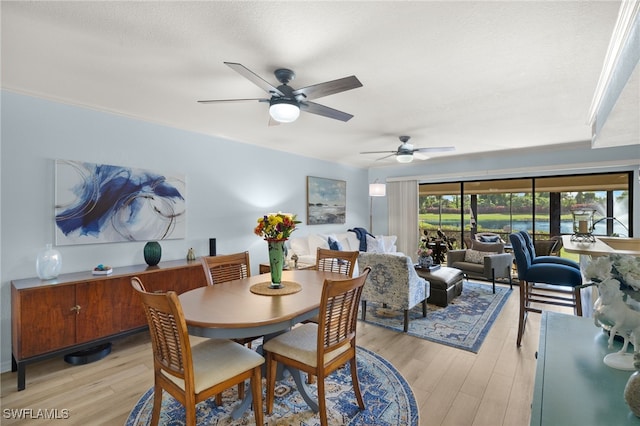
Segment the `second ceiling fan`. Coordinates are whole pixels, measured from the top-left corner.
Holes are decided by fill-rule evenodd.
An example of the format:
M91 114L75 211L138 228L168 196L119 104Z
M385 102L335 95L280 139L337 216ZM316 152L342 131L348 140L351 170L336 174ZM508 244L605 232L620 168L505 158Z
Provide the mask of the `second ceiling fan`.
M408 163L413 161L415 152L417 153L416 158L420 157L420 153L431 152L438 152L455 151L455 146L442 147L414 148L414 145L408 143L410 136L400 136L401 145L394 151L376 151L362 152L359 154L389 154L377 159L376 161L391 157L395 155L398 162L403 163ZM428 157L424 156L420 159L427 159Z
M322 97L361 87L362 83L354 75L297 89L291 87L287 84L295 78L295 74L292 70L283 68L277 69L274 73L276 78L281 84L277 87L268 82L244 66L238 63L224 62L228 66L267 92L271 96L267 98L233 99L199 100L198 103L215 103L247 101L269 102L269 110L271 118L277 122L288 123L295 121L300 114L300 110L345 122L351 119L353 115L310 101Z

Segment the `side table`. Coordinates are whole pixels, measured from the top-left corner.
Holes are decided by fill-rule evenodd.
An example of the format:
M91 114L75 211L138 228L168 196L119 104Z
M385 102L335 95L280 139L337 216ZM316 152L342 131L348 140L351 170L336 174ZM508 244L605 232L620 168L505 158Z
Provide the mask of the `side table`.
M259 273L261 274L270 273L270 264L268 263L260 263L259 266ZM315 264L307 264L299 263L297 268L294 269L300 270L309 269L313 269L315 268ZM286 267L282 270L288 270L291 268Z
M455 268L443 266L436 270L422 269L416 265L416 271L418 275L430 282L430 295L426 302L439 306L446 307L456 297L462 293L463 285L463 274L461 270Z

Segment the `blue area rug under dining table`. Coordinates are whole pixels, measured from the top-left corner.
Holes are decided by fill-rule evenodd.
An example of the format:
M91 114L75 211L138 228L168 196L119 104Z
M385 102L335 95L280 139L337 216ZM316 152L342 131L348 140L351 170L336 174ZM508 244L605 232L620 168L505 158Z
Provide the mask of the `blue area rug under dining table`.
M325 381L325 386L328 414L329 425L388 426L395 426L399 425L418 426L419 422L418 408L413 392L405 379L390 363L379 355L358 346L357 351L357 362L359 381L366 408L360 411L355 398L348 365L332 373ZM264 417L267 425L288 425L311 426L319 425L319 416L312 412L300 395L292 378L289 376L276 384L276 394L273 413ZM235 386L223 392L223 404L217 407L213 397L197 405L197 425L255 425L253 412L249 409L237 420L231 419L230 414L239 402L237 398L237 390ZM153 387L143 395L133 409L126 422L126 426L145 426L150 424L153 402ZM185 417L184 407L171 396L164 392L159 425L183 425ZM317 398L317 384L309 384L308 387L313 398Z

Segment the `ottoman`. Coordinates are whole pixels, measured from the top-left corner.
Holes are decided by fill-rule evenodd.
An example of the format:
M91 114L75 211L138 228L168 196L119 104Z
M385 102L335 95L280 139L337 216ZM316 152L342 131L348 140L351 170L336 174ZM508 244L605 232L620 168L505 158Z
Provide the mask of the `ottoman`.
M445 307L456 297L461 294L463 287L463 274L461 270L450 267L442 266L438 269L433 271L416 267L417 274L430 282L430 295L427 302L438 306Z

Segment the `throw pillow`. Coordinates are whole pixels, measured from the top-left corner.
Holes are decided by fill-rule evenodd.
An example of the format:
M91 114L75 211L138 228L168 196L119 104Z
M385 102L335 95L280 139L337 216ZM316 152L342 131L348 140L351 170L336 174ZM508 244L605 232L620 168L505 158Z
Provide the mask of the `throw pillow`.
M312 234L308 236L309 254L315 256L317 252L318 247L326 249L329 249L328 241L327 240L327 236L323 236L318 234Z
M378 240L374 237L370 235L366 235L367 250L366 251L370 253L384 253L384 246L381 244L382 240Z
M471 249L467 249L465 252L465 256L464 261L466 262L480 264L484 263L484 257L487 256L498 254L497 252L488 252L475 250Z
M482 235L480 236L479 237L481 242L489 243L493 243L501 241L500 240L499 236L492 236Z
M394 235L388 236L379 235L375 237L380 243L379 242L381 248L382 248L384 253L390 253L395 251L395 245L397 238L398 237Z
M298 255L309 255L309 250L308 237L303 238L291 238L289 241L292 252Z
M329 235L328 240L329 247L331 250L342 251L343 249L343 247L341 243L332 237L330 236Z
M476 240L472 240L471 249L481 251L487 252L491 252L504 253L504 244L500 242L490 243L484 243Z

